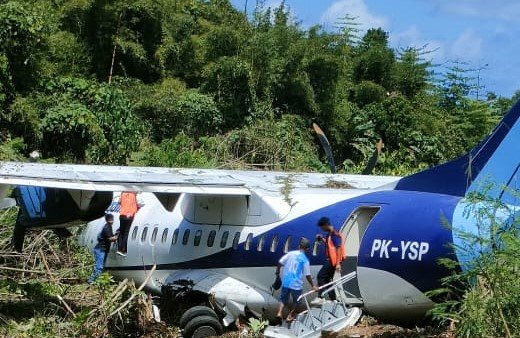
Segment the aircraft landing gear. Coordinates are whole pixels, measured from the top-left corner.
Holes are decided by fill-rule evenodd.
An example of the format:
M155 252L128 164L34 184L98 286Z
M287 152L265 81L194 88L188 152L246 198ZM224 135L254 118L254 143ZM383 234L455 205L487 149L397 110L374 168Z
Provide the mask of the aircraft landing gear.
M206 306L196 306L187 310L182 316L179 322L180 326L183 330L183 336L187 338L201 338L221 335L223 331L222 326L218 317L214 310Z

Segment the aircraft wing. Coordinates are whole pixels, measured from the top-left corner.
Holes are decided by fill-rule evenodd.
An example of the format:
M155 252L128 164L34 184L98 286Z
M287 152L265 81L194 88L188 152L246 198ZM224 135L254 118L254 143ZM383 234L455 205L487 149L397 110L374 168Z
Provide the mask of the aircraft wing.
M150 168L118 166L100 166L34 163L0 162L0 201L5 204L11 200L2 200L7 194L10 187L15 187L14 195L20 208L13 234L13 243L16 250L22 251L25 234L27 229L51 228L57 231L69 226L90 221L103 216L108 206L113 202L113 192L128 191L155 193L165 208L182 193L214 195L249 196L251 193L244 183L231 177L224 172L186 171L164 168ZM6 206L13 206L9 202Z
M102 192L125 191L168 193L214 194L223 195L250 195L249 189L245 187L243 183L224 174L206 175L202 171L200 175L186 174L174 169L115 166L102 166L55 164L6 162L0 162L0 186L34 186L59 189Z

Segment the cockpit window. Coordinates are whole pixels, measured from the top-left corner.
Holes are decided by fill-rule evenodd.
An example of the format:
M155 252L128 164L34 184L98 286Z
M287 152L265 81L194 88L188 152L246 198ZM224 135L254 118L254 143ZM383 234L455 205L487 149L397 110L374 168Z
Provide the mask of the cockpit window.
M202 230L197 230L194 237L194 246L199 246L201 241L202 235Z

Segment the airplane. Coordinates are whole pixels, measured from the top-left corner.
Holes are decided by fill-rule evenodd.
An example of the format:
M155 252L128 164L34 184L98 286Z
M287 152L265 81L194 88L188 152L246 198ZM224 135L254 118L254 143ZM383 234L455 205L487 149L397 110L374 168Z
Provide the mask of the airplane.
M320 232L315 223L323 216L329 217L333 225L344 234L347 256L342 265L343 276L355 272L355 278L345 286L353 305L376 317L389 321L411 322L423 320L435 302L425 294L441 286L441 279L453 272L439 263L440 259L449 258L459 262L462 270L469 258L467 250L467 238L462 233L478 233L478 215L467 211L475 192L499 199L510 208L510 214L503 214L504 228L518 215L520 200L512 191L520 189L520 101L504 117L492 133L468 153L457 159L405 177L195 169L183 169L0 162L0 198L7 196L10 187L15 187L14 192L20 211L14 237L15 246L21 249L25 232L45 228L58 230L90 221L80 237L80 243L92 248L103 223L102 217L107 211L117 216L119 191L137 191L141 205L130 229L127 256L121 257L111 250L105 268L118 279L129 278L138 284L146 283L146 289L171 304L183 300L188 309L201 304L210 304L217 311L218 325L229 326L239 318L250 314L272 318L276 310L278 293L271 288L278 259L286 252L295 249L301 237L312 239ZM314 241L309 257L314 276L326 259L321 245Z

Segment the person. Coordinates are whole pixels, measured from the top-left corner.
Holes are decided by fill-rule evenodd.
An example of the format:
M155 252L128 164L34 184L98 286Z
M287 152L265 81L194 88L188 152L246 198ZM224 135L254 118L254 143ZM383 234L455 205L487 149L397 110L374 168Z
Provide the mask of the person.
M133 220L139 208L137 201L137 192L130 192L122 192L120 196L120 224L119 228L118 249L117 254L122 256L126 256L127 252L127 248L128 236Z
M337 231L335 229L331 223L329 218L323 217L319 219L318 224L319 228L326 233L325 239L321 234L316 235L316 240L325 244L325 247L327 260L318 273L317 278L319 287L332 282L336 271L341 273L341 264L345 257L345 252L343 236ZM323 302L323 294L320 292L317 299L313 302L314 304ZM336 300L336 296L334 292L330 292L328 297L332 300Z
M92 274L88 279L88 283L91 284L97 279L104 269L106 258L108 254L110 249L111 243L117 241L117 236L114 235L112 227L114 220L114 216L111 214L105 214L105 220L106 222L97 237L98 242L94 248L94 270Z
M310 249L310 241L302 236L300 241L298 250L291 251L284 255L279 261L276 271L278 277L283 266L282 288L280 296L280 302L277 315L281 322L284 307L291 305L288 298L292 298L292 304L290 312L286 319L288 321L294 320L294 313L298 300L302 293L304 274L311 287L316 291L319 290L314 286L310 270L310 263L305 253Z

